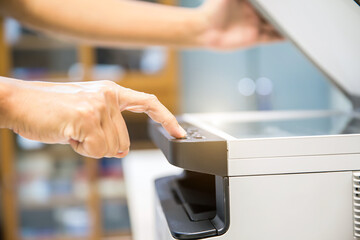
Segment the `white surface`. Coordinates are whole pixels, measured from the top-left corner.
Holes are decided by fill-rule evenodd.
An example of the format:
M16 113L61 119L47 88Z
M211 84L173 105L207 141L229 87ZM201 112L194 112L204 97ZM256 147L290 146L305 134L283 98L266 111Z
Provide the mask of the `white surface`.
M354 240L353 236L352 181L352 172L338 172L332 173L292 174L242 177L230 177L229 181L230 193L230 229L223 235L208 239L215 240L325 240ZM167 227L164 215L161 209L156 208L158 232L157 240L173 240Z
M160 150L137 150L131 152L123 161L124 170L127 193L133 240L157 240L155 237L155 207L154 198L155 194L154 181L156 178L180 173L183 170L170 165Z
M252 0L256 5L260 6L263 10L285 34L311 58L316 64L349 93L355 95L360 96L360 69L359 65L360 61L360 7L352 0L304 0L300 1L296 0Z
M230 229L225 239L248 240L258 240L262 239L275 240L353 240L352 183L352 172L340 172L336 173L299 174L281 175L276 175L245 177L238 177L230 178Z
M242 139L231 136L216 127L216 123L225 124L235 122L242 122L295 119L302 119L319 117L338 116L348 116L348 113L336 111L270 111L263 112L255 111L253 112L204 113L198 114L185 114L183 118L185 121L214 134L227 140L228 160L228 176L292 173L313 172L342 171L349 171L360 169L360 134L348 134L326 135L273 137L261 138L248 138ZM338 126L340 129L344 128L343 124ZM208 123L213 121L213 125ZM344 121L344 125L348 122Z
M360 154L360 134L344 134L342 135L334 135L312 136L290 137L269 138L247 139L243 139L228 141L228 158L232 159L257 158L262 157L282 157L305 156L327 155L336 154Z
M349 171L360 169L360 154L351 154L339 155L336 154L332 155L308 156L284 157L277 157L246 159L228 159L229 176L246 176L253 175L276 174L302 173L325 172Z
M155 212L156 218L155 216L156 221L156 225L155 223L156 229L156 234L155 239L158 240L172 240L174 239L171 234L170 230L167 224L166 218L161 206L160 203L158 196L155 196Z

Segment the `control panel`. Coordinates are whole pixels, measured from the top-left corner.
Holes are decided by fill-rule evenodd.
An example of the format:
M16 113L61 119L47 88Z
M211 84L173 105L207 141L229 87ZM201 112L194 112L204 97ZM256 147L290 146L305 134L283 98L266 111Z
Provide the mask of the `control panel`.
M227 176L227 144L226 140L203 129L195 126L181 119L178 119L180 125L184 128L187 133L187 136L183 138L175 138L169 135L160 124L150 120L149 125L149 134L154 143L160 148L170 163L178 167L191 171L216 175L221 176Z

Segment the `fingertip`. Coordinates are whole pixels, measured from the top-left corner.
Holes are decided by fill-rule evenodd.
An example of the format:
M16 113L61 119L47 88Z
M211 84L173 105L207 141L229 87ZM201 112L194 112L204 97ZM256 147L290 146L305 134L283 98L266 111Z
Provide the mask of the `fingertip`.
M182 139L182 137L186 137L187 133L180 125L178 125L179 133L181 135L179 135Z
M176 138L182 138L186 137L187 133L178 123L177 126L170 132L169 130L170 135Z
M123 152L120 152L114 156L117 158L123 158L128 155L129 151L129 149Z

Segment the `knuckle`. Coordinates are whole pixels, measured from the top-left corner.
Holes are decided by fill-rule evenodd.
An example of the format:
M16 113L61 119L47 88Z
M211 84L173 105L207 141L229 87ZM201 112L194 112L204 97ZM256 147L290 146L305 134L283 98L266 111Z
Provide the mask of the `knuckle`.
M102 85L94 98L98 100L96 101L105 105L108 104L112 104L116 103L117 97L117 88L115 87L119 86L117 84L110 81L109 82L113 84L109 85Z
M175 116L171 115L167 117L160 123L164 126L165 126L171 123L176 121L176 120Z
M148 99L147 100L151 102L158 102L159 101L156 95L152 94L148 94Z
M107 154L107 150L104 146L103 148L101 148L97 151L95 153L96 158L102 158L106 156Z
M111 157L113 157L117 155L118 153L117 149L112 151L111 151L109 155Z
M101 154L100 154L96 152L92 154L91 153L91 157L97 159L99 159L105 156Z
M90 119L94 118L96 112L94 107L92 105L89 105L85 106L81 106L77 108L77 113L80 118Z
M91 157L96 158L101 158L105 156L106 156L107 151L107 147L105 143L105 146L100 139L99 141L100 138L92 138L87 140L87 146L88 144L89 148L91 151L90 153Z
M89 153L90 157L98 159L103 158L105 156L105 152L100 150L101 151L93 151Z
M102 93L105 101L109 101L111 102L116 99L116 91L114 89L110 88L105 88L107 89L104 89Z
M98 94L92 97L92 98L88 100L88 107L92 109L91 111L94 113L103 112L107 107L105 99L102 97L103 96Z
M102 101L97 101L95 104L96 111L100 112L102 113L106 111L107 107L106 102Z
M96 159L100 159L106 156L103 154L97 154L94 156L92 157Z
M125 151L127 152L123 152L121 155L123 156L121 156L122 158L126 157L129 153L129 151Z
M111 92L113 92L118 86L117 84L111 81L107 80L103 80L102 82L101 80L101 84L100 91L104 93Z
M99 124L101 119L101 115L98 108L92 104L88 104L85 106L81 106L76 109L76 115L75 120L76 120L80 123L82 123L83 127L88 126L95 124L97 125Z
M116 143L109 147L108 154L106 155L110 156L114 156L117 155L119 150L118 149L118 144Z
M108 80L101 80L101 83L105 86L113 87L117 85L115 82Z
M119 151L122 152L128 151L130 148L130 142L128 141L125 143L120 144L120 146Z
M158 105L160 103L157 97L153 94L147 94L145 101L145 108L146 106L145 112L148 113L151 108L155 106L153 105Z

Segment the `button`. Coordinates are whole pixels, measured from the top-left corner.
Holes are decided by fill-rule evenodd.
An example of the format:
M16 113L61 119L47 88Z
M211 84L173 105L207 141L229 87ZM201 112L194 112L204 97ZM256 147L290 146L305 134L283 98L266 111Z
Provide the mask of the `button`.
M196 139L205 139L205 137L200 135L197 135L193 137Z
M177 138L175 138L180 140L183 139L189 139L189 137L190 136L186 135L185 136Z
M198 129L191 127L187 129L187 133L188 132L192 134L193 133L197 133L198 131Z

